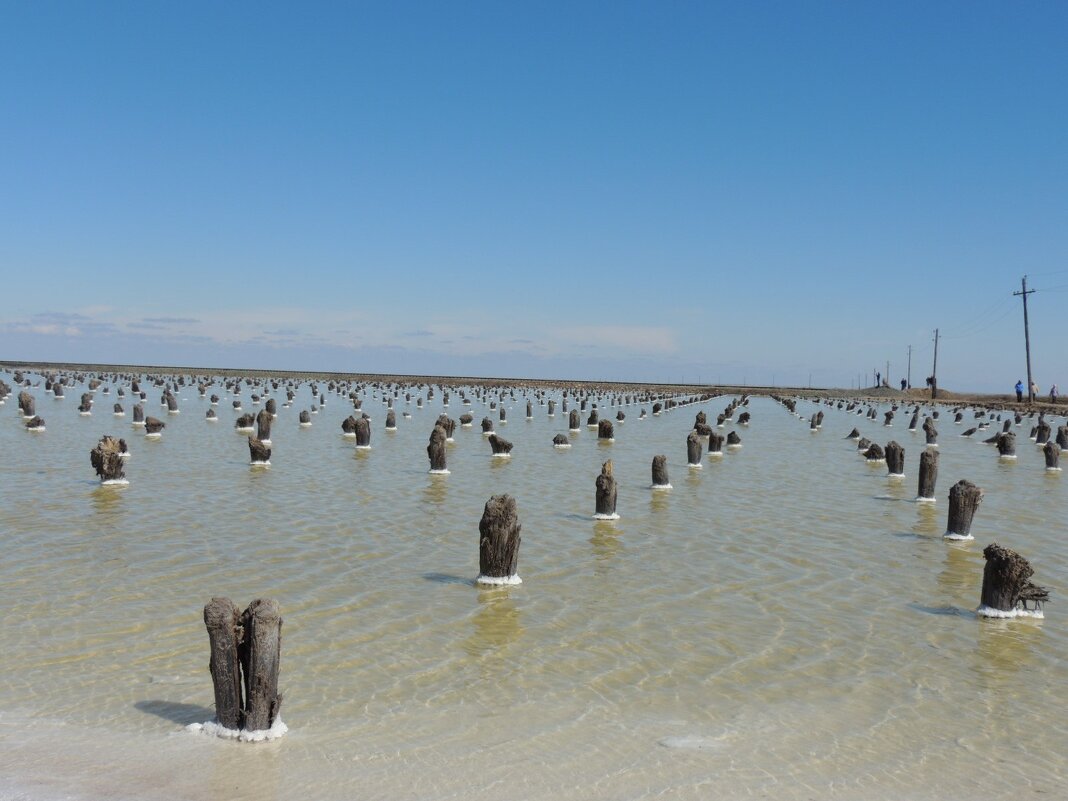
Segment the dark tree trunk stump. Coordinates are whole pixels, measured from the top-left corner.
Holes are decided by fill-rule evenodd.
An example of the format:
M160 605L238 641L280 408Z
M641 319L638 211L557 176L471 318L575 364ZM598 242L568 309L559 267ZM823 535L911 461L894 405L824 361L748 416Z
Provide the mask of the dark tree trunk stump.
M244 635L241 651L241 663L244 674L245 692L245 716L244 729L251 731L264 731L270 729L276 719L282 700L278 690L282 620L277 603L269 599L257 599L252 602L242 615Z
M854 427L850 433L844 438L855 441L860 439L861 435L857 428Z
M993 617L1042 616L1041 605L1049 599L1049 591L1030 582L1033 571L1027 560L1015 552L994 543L984 549L983 554L987 561L984 569L980 608L976 611L980 616Z
M617 489L616 481L613 475L613 465L611 459L602 465L602 470L595 483L596 490L595 499L595 517L602 519L614 519L618 517L616 513Z
M119 441L109 436L103 436L91 452L90 457L91 463L102 483L124 483L124 478L122 448Z
M161 431L165 427L165 423L153 417L150 416L145 418L144 422L147 435L160 435Z
M268 464L272 453L271 448L256 437L248 437L248 444L250 455L250 462L254 465L264 465Z
M880 445L872 442L864 452L865 459L869 462L879 462L885 460L885 453Z
M1016 454L1016 438L1014 433L1010 432L1002 432L997 435L994 443L998 451L1000 457L1007 458L1015 458Z
M256 436L260 441L269 442L270 438L273 418L270 412L265 409L259 412L256 418L257 430Z
M1042 446L1050 440L1051 432L1051 427L1046 421L1040 421L1036 428L1035 443Z
M488 417L484 417L481 423L482 432L487 435L493 432L493 421Z
M227 730L240 730L244 728L244 711L242 699L241 663L239 649L244 633L238 610L229 598L213 598L204 608L203 615L209 638L211 652L209 666L213 682L217 722Z
M932 502L936 500L934 492L937 478L939 455L938 450L926 449L921 453L920 460L918 490L918 500Z
M671 486L668 475L666 455L655 455L652 461L652 485L654 489L660 488L664 489L671 488Z
M578 431L580 428L580 418L578 410L572 409L569 414L569 429L572 431Z
M1054 442L1047 442L1043 449L1045 459L1046 469L1052 471L1060 471L1059 462L1061 447Z
M962 479L955 484L949 491L949 512L947 530L943 537L950 539L968 540L972 538L970 531L975 513L982 499L983 493L982 489L970 482Z
M719 432L712 431L708 438L708 452L709 456L722 454L724 438Z
M516 501L511 495L493 495L486 504L479 526L480 540L479 554L480 570L477 582L483 584L518 584L522 581L517 574L518 551L521 543L521 525L518 520Z
M610 441L614 439L614 430L613 423L607 419L603 419L598 422L598 439L604 441Z
M688 465L691 467L701 467L702 449L701 437L695 432L689 432L686 442Z
M904 468L905 452L903 447L895 441L891 441L887 443L884 452L889 475L893 476L904 477Z
M387 411L385 426L386 430L392 431L396 429L396 418L395 411L391 409Z
M730 431L727 436L726 441L727 445L731 447L740 447L742 443L739 435L734 431Z
M509 456L514 445L511 442L495 434L491 434L488 438L494 456Z
M370 449L371 430L369 417L362 417L356 421L355 431L357 448L366 449Z
M570 447L570 443L566 435L562 434L556 434L553 439L553 446L561 448L566 447Z

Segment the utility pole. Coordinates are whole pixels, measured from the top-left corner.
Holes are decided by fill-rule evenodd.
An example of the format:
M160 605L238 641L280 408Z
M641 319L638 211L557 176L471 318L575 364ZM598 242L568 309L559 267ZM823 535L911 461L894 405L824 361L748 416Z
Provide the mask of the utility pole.
M931 380L931 398L934 399L937 397L937 359L938 351L939 329L936 327L934 334L934 356Z
M1025 335L1026 364L1027 368L1027 388L1029 403L1034 403L1035 397L1033 390L1033 385L1029 339L1029 331L1027 305L1027 296L1034 293L1036 290L1027 290L1026 275L1022 277L1022 289L1018 292L1013 292L1014 296L1022 296L1024 317Z
M888 387L890 384L890 363L887 359L886 366L886 371L884 374L884 382Z
M908 362L906 382L906 387L911 390L911 359L912 347L910 344L908 347Z

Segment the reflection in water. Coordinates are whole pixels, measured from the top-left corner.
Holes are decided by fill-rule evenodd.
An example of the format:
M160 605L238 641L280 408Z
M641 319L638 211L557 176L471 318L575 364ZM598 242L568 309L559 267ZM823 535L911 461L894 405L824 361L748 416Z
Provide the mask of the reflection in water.
M448 492L448 476L437 474L428 474L428 481L423 490L423 494L424 502L436 505L441 505L446 501Z
M1043 638L1042 621L1034 618L1000 619L983 618L978 620L978 647L973 663L973 668L986 688L1000 690L1018 682L1028 681L1027 671L1034 664L1033 649Z
M522 634L523 629L520 623L520 613L514 600L509 597L509 588L499 587L484 589L480 587L478 595L479 609L472 619L473 632L463 643L463 648L469 655L478 658L497 653L510 644L517 641Z
M611 521L595 521L593 527L593 534L590 540L593 549L593 553L598 562L594 566L596 575L603 575L607 563L620 554L624 546L617 526Z
M650 511L654 513L666 512L669 508L669 499L672 491L667 490L652 490L650 493Z
M102 516L100 522L104 525L115 525L124 508L122 497L129 485L111 485L107 486L99 485L89 494L95 514Z
M916 518L911 530L918 536L927 536L931 537L940 536L944 533L944 525L939 522L941 518L937 503L920 502L915 504L917 513Z
M967 609L975 609L979 604L982 575L985 562L974 541L957 541L947 540L944 566L938 575L938 584L953 603Z

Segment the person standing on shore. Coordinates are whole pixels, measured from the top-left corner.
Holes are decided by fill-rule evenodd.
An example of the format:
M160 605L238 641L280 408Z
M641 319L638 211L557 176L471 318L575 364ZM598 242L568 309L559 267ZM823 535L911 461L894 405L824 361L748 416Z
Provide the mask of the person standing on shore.
M1057 385L1054 383L1051 387L1049 395L1050 403L1052 404L1056 404L1058 395L1059 394Z
M1024 385L1021 378L1016 384L1015 387L1017 402L1022 402L1023 398Z
M1036 381L1032 380L1031 382L1030 389L1031 398L1037 398L1039 394L1039 387Z

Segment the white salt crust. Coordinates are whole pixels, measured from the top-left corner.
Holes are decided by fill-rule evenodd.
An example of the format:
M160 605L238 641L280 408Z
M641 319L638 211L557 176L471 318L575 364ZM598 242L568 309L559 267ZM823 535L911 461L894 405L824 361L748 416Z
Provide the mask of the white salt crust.
M606 514L602 514L598 513L593 515L593 520L610 521L621 519L618 513Z
M438 470L432 469L427 472L432 475L449 475L452 473L448 469L444 469Z
M522 580L518 575L514 575L505 577L494 577L479 575L476 580L478 584L494 586L512 586L521 584Z
M937 499L933 497L926 497L918 496L915 498L915 502L920 503L935 503Z
M195 733L200 733L225 739L236 739L242 742L260 742L278 739L288 732L288 728L278 716L269 729L252 731L244 730L236 730L225 728L215 721L189 724L185 730Z
M554 444L553 447L557 449L569 449L573 446L569 443L565 443L563 444Z
M651 489L656 490L669 490L673 489L673 485L669 483L667 484L655 484L651 485Z
M162 437L161 432L156 432L154 433L146 433L145 437L148 438L157 439Z
M269 459L264 461L251 461L249 466L264 467L268 467L272 465Z
M1018 608L1013 610L1006 611L997 609L984 605L980 605L976 610L976 614L981 617L1005 619L1011 619L1021 617L1028 617L1040 619L1044 619L1044 612L1041 610L1031 610Z
M117 479L105 480L101 482L101 486L129 486L129 480L124 478L122 479Z
M967 535L963 535L953 532L947 532L943 536L944 539L956 541L969 541L974 540L973 536L969 534Z

